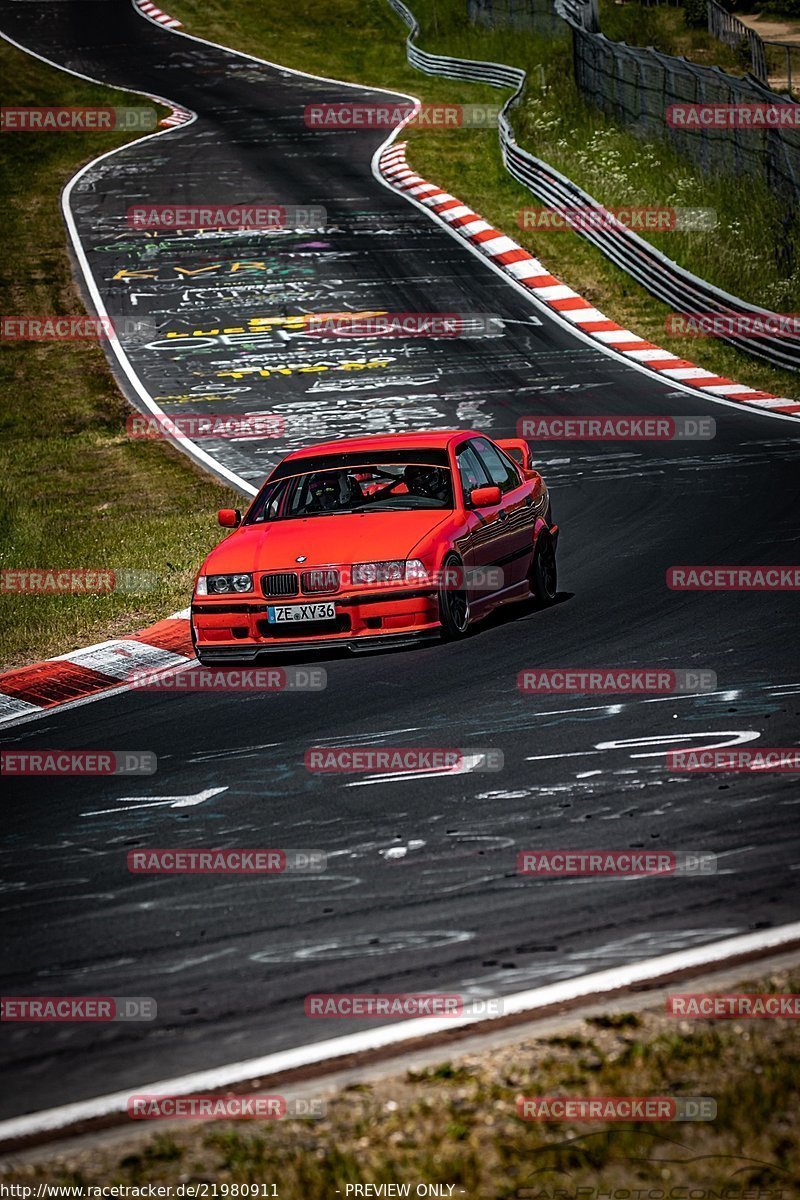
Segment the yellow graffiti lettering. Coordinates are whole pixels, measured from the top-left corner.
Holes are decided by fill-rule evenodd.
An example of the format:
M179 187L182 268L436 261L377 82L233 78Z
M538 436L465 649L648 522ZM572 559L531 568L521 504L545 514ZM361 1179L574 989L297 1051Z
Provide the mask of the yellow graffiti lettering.
M310 373L321 372L331 370L340 371L387 368L395 360L391 359L375 359L358 362L352 361L339 364L331 363L308 363L266 368L243 368L236 370L227 370L215 372L217 377L240 380L249 375L256 375L260 378L268 378L275 374L287 376L296 373Z
M231 264L231 274L242 270L267 270L266 261L247 260L236 261Z
M136 271L123 268L112 277L113 280L140 278L154 278L158 275L156 271Z
M224 265L222 262L218 262L211 265L193 270L177 266L174 267L176 273L186 276L194 276L213 271Z
M388 314L380 312L365 312L355 313L298 314L286 317L281 316L248 318L246 326L224 328L221 332L218 328L210 329L195 329L189 334L184 332L168 331L165 336L171 338L191 336L195 337L216 336L222 332L226 335L252 333L257 334L266 332L271 328L289 328L294 329L303 328L321 320L344 319L351 321Z

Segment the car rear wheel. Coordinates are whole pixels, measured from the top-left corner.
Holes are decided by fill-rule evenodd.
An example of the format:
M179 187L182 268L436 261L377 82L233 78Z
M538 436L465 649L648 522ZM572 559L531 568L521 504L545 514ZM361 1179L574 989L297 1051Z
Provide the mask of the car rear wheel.
M532 563L530 579L531 588L537 607L543 608L551 605L555 602L557 594L557 571L555 546L552 536L548 533L543 532L537 540Z
M470 618L470 608L469 599L465 584L463 563L457 555L451 553L445 558L442 568L439 596L439 611L443 637L448 641L464 636L468 629Z

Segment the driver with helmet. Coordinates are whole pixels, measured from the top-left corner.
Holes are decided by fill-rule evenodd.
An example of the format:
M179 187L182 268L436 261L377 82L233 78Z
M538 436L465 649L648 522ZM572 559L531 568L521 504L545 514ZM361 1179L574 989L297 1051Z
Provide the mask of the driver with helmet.
M416 495L445 502L449 499L450 494L449 475L445 469L433 466L417 464L410 464L404 468L403 480L410 495Z
M325 512L351 508L355 505L363 502L363 494L356 480L343 472L329 471L315 474L309 484L309 492L306 507L308 512Z

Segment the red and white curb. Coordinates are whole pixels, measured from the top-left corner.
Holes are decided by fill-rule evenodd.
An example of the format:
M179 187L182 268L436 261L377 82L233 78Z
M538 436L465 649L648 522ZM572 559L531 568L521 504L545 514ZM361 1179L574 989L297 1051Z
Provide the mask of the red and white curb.
M715 374L662 348L617 324L557 278L533 255L496 229L456 198L414 172L406 162L406 142L389 146L379 157L378 170L390 186L428 208L535 296L587 334L624 358L633 359L642 367L713 396L786 414L800 413L800 402L751 388Z
M135 5L143 14L156 23L170 29L180 28L182 24L178 19L172 17L165 13L149 0L134 0Z
M168 29L177 29L182 27L182 23L177 19L164 12L149 0L133 0L134 6L141 14L154 23ZM169 116L163 119L158 123L163 127L170 128L180 126L193 120L193 113L173 105L173 109Z
M195 660L187 610L175 614L129 637L110 640L8 672L0 674L0 725L64 704L86 699L111 690L123 688L139 671L166 670Z
M193 120L193 114L184 109L174 108L168 117L162 119L159 123L162 127L174 127L186 124Z

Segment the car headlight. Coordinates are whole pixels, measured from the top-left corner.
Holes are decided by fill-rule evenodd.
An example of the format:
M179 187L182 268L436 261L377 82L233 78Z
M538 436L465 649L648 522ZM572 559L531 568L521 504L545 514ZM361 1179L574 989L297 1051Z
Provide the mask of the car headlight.
M389 560L383 561L353 564L351 577L354 584L372 584L414 582L428 582L428 573L420 560Z
M208 594L207 577L201 575L197 578L195 589L195 594L199 596L205 596Z
M197 595L208 595L238 593L245 593L253 591L253 576L249 574L235 574L233 575L210 575L206 577L202 577L198 580ZM204 586L201 589L201 582Z
M405 564L405 581L411 583L425 583L429 582L429 575L422 561L417 559L407 560Z
M357 584L368 584L392 582L402 582L404 578L404 570L405 564L403 560L391 560L354 564L352 570L352 581Z

